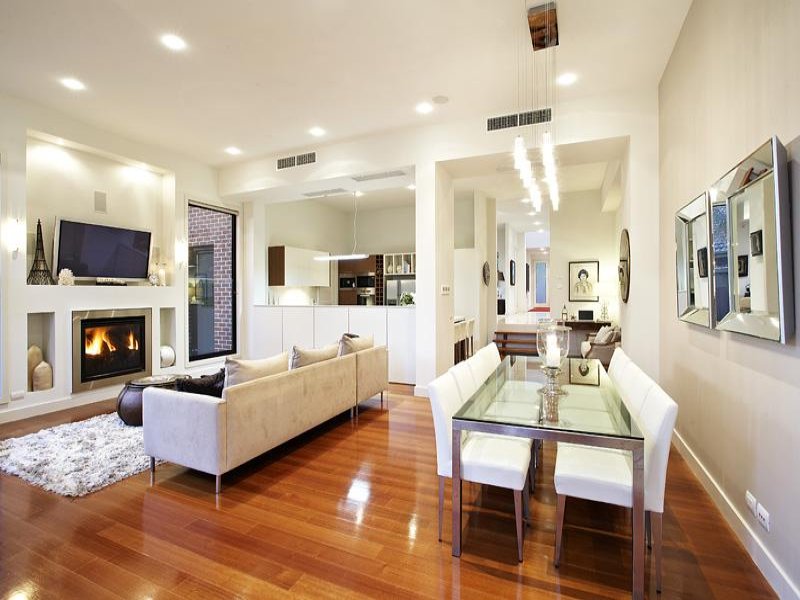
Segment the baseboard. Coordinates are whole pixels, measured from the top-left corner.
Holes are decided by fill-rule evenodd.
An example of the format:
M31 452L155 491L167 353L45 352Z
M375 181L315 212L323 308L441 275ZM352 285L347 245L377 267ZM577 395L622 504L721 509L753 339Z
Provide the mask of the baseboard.
M675 430L674 441L676 447L700 481L740 540L755 563L779 597L788 599L792 598L800 600L800 589L790 577L765 545L751 525L732 502L713 477L679 433Z
M428 396L428 391L427 386L425 386L415 385L414 390L414 395L419 397L423 397L427 398Z
M119 388L106 388L101 390L85 393L56 400L52 400L31 404L25 404L21 406L14 406L14 401L4 407L0 407L0 424L29 418L107 400L115 397L119 393Z

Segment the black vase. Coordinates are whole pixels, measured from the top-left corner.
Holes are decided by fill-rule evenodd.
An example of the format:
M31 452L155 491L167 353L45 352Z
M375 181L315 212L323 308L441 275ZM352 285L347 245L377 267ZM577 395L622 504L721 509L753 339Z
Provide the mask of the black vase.
M55 281L51 272L47 264L44 251L41 221L37 219L37 230L35 254L32 266L27 279L27 284L32 285L53 285Z

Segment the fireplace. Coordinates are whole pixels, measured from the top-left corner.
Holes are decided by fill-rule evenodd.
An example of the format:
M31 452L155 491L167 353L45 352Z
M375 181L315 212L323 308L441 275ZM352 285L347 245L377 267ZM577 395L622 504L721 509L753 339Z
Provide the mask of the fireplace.
M132 309L128 310L92 311L73 312L73 392L85 391L103 386L121 383L131 379L151 374L151 309Z

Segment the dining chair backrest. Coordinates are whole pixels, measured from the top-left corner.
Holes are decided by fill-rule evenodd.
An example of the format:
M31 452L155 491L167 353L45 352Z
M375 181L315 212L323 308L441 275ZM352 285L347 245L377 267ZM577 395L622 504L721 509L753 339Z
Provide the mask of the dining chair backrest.
M471 318L466 321L467 327L467 337L471 337L474 335L474 331L475 319Z
M494 355L491 350L490 346L495 346L492 344L482 348L466 361L475 381L478 386L482 385L490 376L495 370L500 363L495 363Z
M492 370L496 369L501 363L502 361L498 348L495 342L491 342L491 343L484 347L486 352L489 356L493 365Z
M619 386L623 400L633 416L638 419L648 394L656 384L640 367L631 361L631 362L624 371Z
M608 372L609 377L611 378L615 385L618 384L620 375L622 370L630 361L630 359L621 347L615 349L610 362Z
M451 368L449 371L454 378L457 386L462 403L467 401L475 392L479 386L476 382L471 370L466 361L462 361Z
M451 477L452 467L452 416L458 411L462 404L455 378L450 372L446 372L429 384L428 389L433 418L437 457L437 471L439 476Z
M467 335L467 326L466 321L462 321L454 324L454 342L457 343L466 339Z
M645 476L645 510L654 512L663 513L666 477L672 436L678 411L678 406L670 396L658 385L654 385L650 390L643 405L639 419L639 423L645 438L644 464Z

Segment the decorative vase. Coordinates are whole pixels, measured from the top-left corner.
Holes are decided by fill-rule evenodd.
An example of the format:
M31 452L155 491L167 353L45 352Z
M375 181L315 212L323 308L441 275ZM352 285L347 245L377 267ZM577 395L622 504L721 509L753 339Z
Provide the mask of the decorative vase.
M176 357L174 349L168 345L164 345L160 347L160 364L161 368L167 368L173 366L175 363Z
M46 261L44 250L41 220L37 220L37 228L35 254L32 266L27 279L27 284L32 285L54 285L55 281Z
M42 361L33 369L32 384L32 391L39 391L51 389L53 386L53 375L52 368L46 361Z
M40 347L36 345L31 345L28 350L27 355L27 372L28 378L27 382L28 390L33 390L33 372L37 365L43 361L43 353Z
M58 278L58 285L65 286L74 286L75 280L73 273L70 269L64 268L59 271Z

